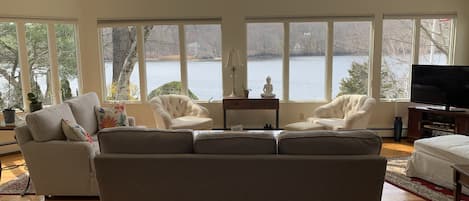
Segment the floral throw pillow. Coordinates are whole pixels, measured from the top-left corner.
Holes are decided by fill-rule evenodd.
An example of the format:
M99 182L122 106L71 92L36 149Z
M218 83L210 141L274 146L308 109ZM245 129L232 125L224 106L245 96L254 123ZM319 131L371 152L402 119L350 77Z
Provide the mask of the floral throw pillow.
M73 141L87 141L91 143L93 142L93 140L89 133L81 126L79 124L73 123L72 123L67 120L62 119L61 125L64 133L68 140Z
M105 107L95 106L95 111L98 121L98 125L100 130L104 128L116 127L123 126L129 126L129 123L125 109L125 105L123 104L116 104L110 107Z

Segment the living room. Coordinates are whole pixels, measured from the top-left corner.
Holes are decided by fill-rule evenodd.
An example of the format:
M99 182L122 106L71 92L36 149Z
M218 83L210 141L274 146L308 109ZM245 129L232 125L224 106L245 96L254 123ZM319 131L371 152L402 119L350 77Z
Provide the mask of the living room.
M146 25L174 25L178 31L176 37L184 38L184 25L197 24L215 24L219 30L220 48L218 66L214 71L221 73L214 88L219 89L217 94L201 97L197 103L207 108L213 121L213 128L223 128L224 116L222 97L230 95L234 89L235 94L241 96L243 89L251 89L249 97L259 98L266 77L271 75L275 94L280 99L279 114L280 129L291 123L302 121L312 115L316 108L333 100L340 85L340 79L336 79L335 58L331 54L337 43L330 37L326 37L322 71L313 73L323 74L319 87L320 95L303 98L294 98L295 94L308 94L308 88L295 92L293 65L287 70L286 60L280 60L273 64L282 67L268 69L261 77L261 82L252 82L250 67L253 61L248 57L250 50L250 27L260 23L273 23L284 38L288 39L287 30L292 30L295 23L310 22L320 22L326 36L334 36L334 23L349 22L364 22L368 44L365 48L369 71L365 94L376 99L376 104L367 128L375 131L382 137L393 137L394 116L401 116L406 129L408 106L411 105L408 95L395 99L381 98L382 84L383 36L386 19L404 19L408 20L425 19L450 19L454 32L451 36L447 64L469 65L469 23L469 2L462 0L422 0L412 1L356 0L308 1L304 0L284 1L218 1L212 0L196 1L102 0L98 1L58 0L33 1L29 0L5 1L0 8L0 22L56 24L61 23L76 25L77 69L76 88L80 94L95 92L103 105L111 105L115 100L108 98L111 90L108 81L112 72L105 67L111 62L105 58L107 54L103 32L110 27L142 27ZM150 86L153 78L148 65L140 65L132 71L140 78L133 82L137 88L137 99L125 100L127 115L135 117L137 124L151 128L157 127L146 95L155 89ZM270 111L239 111L228 113L228 126L241 125L246 128L261 128L266 124L275 124L275 114ZM178 72L183 89L191 89L194 78L188 65ZM19 53L23 52L19 62L27 62L26 40L18 39ZM236 51L236 71L226 67L232 50ZM60 103L60 84L55 84L55 95L50 98L50 103ZM23 96L32 90L34 86L23 86ZM137 56L137 64L145 64L145 57ZM27 34L28 30L18 29L16 33L20 36ZM137 55L144 55L146 50L142 47ZM284 45L287 40L281 40L283 49L290 49ZM23 97L24 106L28 107L29 101ZM190 63L190 61L182 59L179 63ZM144 38L137 36L136 41ZM143 39L139 44L146 44ZM179 41L178 44L189 45ZM143 31L136 33L143 35Z

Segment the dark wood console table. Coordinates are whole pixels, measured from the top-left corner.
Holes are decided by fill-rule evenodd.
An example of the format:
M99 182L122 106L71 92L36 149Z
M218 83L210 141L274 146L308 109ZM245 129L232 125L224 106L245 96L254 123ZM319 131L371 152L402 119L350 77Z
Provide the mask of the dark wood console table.
M225 98L227 99L223 99L223 105L224 125L224 129L226 129L226 110L257 110L261 109L274 110L276 111L276 129L279 129L279 99L257 99L237 98Z
M409 107L408 110L409 114L408 123L408 133L407 135L410 140L414 140L422 138L442 135L453 134L458 134L469 135L469 112L466 111L462 112L452 112L440 110L429 109L425 107Z

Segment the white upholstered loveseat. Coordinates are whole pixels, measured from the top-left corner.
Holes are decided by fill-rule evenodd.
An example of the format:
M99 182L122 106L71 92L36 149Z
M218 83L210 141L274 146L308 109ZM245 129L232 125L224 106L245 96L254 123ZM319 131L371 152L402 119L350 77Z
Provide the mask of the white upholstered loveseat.
M94 196L98 195L98 189L93 162L94 157L99 151L99 147L95 133L99 130L94 108L100 103L96 93L88 93L67 101L64 103L51 106L27 115L26 118L26 125L15 129L16 137L27 166L37 194L41 195L74 196ZM89 132L94 139L93 143L85 141L67 141L65 136L62 131L61 124L62 119L80 124L85 130ZM129 124L134 125L136 120L129 118Z
M211 129L213 125L213 120L209 117L209 113L207 109L193 102L189 97L182 95L173 95L163 95L157 96L151 99L149 103L153 111L155 122L157 128L166 129L193 129L202 130Z

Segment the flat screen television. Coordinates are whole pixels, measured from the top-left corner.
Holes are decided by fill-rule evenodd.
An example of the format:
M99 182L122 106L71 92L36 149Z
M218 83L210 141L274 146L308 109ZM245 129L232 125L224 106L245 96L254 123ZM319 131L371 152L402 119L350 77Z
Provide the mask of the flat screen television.
M469 108L469 66L434 65L421 65L413 64L412 69L411 96L411 102L445 106L444 109L451 112L451 107L464 108Z

